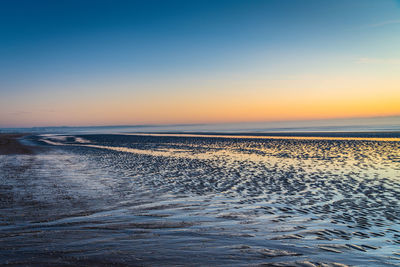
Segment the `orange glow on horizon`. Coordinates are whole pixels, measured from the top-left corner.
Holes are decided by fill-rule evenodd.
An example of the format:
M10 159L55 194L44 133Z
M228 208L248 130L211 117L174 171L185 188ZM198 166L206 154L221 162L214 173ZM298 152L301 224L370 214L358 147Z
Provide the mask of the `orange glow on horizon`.
M97 86L92 89L83 88L81 94L73 94L67 89L60 95L29 95L25 97L33 99L30 103L20 107L20 110L26 109L32 112L11 116L8 121L0 121L1 125L14 126L58 126L63 125L74 126L99 125L168 124L219 123L285 121L348 118L390 116L400 115L400 79L367 79L363 77L307 77L302 79L277 81L254 79L244 79L226 82L225 80L199 83L195 81L169 84L163 81L147 85L150 88L161 88L157 91L151 90L142 90L138 93L130 89L132 85L128 84L108 84ZM42 110L42 106L48 107L49 111ZM125 93L116 95L114 91Z

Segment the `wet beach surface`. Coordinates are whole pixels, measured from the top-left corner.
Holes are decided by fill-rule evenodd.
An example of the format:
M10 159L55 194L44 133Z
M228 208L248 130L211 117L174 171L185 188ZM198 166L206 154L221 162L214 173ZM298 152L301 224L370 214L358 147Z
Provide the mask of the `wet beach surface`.
M41 147L40 153L28 154L0 155L0 264L21 265L114 265L163 266L167 265L268 266L399 266L400 260L400 141L392 141L283 139L114 135L87 135L75 136L44 135L24 137L24 142Z
M34 149L34 148L27 145L22 144L17 140L21 138L27 134L1 134L0 132L0 155L22 154L32 154Z

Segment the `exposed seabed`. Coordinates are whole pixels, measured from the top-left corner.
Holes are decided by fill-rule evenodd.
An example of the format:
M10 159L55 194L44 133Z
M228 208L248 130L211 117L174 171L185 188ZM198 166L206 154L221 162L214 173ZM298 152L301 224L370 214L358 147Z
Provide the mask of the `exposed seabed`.
M395 266L400 264L400 141L355 140L242 138L185 136L95 135L70 136L54 135L24 137L24 142L42 148L38 152L31 154L0 155L0 264L21 265L149 265L154 266L177 265L208 265L231 266L263 265L274 266L341 266L346 265Z

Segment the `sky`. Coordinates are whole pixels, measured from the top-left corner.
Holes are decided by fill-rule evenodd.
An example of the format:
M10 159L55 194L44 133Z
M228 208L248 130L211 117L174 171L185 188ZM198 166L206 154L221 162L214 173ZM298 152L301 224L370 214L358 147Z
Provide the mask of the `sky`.
M390 0L270 0L158 1L151 0L135 1L87 1L79 0L41 1L3 0L0 9L0 127L60 126L200 123L247 122L369 117L400 115L400 1Z

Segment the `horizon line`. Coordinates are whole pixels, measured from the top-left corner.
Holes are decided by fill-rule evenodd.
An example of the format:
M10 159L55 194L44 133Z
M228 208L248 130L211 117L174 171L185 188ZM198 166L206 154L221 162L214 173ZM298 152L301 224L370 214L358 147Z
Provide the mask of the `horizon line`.
M248 121L226 122L215 122L193 123L160 123L138 124L122 124L100 125L61 125L33 126L17 126L9 127L5 126L0 126L0 129L21 129L60 128L101 128L112 127L116 128L129 127L154 127L177 126L194 126L217 125L242 124L261 123L283 123L306 122L328 121L343 120L366 119L393 118L394 117L400 117L400 114L396 114L392 115L386 115L368 116L346 117L327 118L303 119L293 120L295 119L281 120L259 121Z

